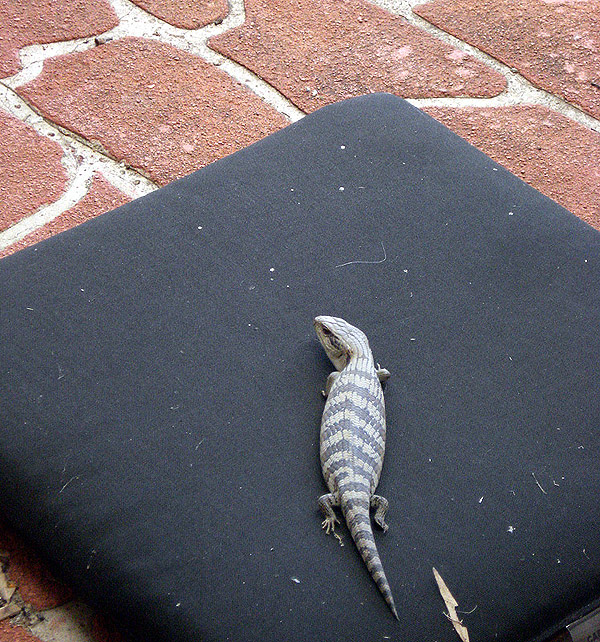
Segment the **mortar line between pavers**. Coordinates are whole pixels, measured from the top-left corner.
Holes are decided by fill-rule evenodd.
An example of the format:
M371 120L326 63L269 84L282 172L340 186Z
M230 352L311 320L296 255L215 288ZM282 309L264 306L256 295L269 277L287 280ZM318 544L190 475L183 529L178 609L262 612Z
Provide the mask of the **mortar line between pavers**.
M78 203L87 195L93 174L93 169L90 165L79 171L61 197L50 204L42 207L32 214L23 218L12 226L0 233L0 251L19 241L31 233L47 224Z
M62 160L66 170L74 175L78 167L75 155L81 156L84 164L94 165L97 170L104 175L108 182L127 195L133 197L143 195L161 187L135 169L123 166L123 161L119 161L108 154L99 143L95 143L45 117L35 106L30 104L0 79L0 108L35 130L38 134L55 142L62 148L64 156ZM64 164L71 158L74 168ZM127 183L131 183L128 190L123 188ZM122 175L116 177L112 172Z
M519 100L505 99L501 100L502 96L490 98L471 98L467 97L406 99L410 103L420 108L433 107L442 107L463 108L467 107L484 108L494 108L524 106L542 106L563 115L593 131L600 133L600 120L597 119L564 100L534 87L533 89L547 95L537 100Z
M424 4L427 0L367 0L370 2L394 14L401 16L414 26L440 40L472 56L505 77L507 81L507 87L501 94L490 98L472 98L468 97L415 99L411 98L406 99L416 106L472 107L494 107L524 105L539 105L547 107L595 131L600 131L600 121L580 108L561 97L535 85L518 72L505 63L461 39L447 32L414 13L413 7Z
M0 234L0 249L6 247L19 240L36 229L46 224L78 203L89 191L94 173L99 173L115 188L133 199L158 189L157 185L136 171L125 167L116 160L94 148L89 141L47 119L9 87L0 80L0 108L25 124L33 128L36 133L58 144L63 154L61 162L67 173L68 184L61 197L51 204L44 206L26 217Z
M129 178L136 187L131 189L131 193L114 182L115 181L106 174L107 167L97 168L97 170L104 175L108 182L129 196L137 197L160 188L161 186L155 182L141 170L128 165L125 160L119 160L115 158L97 141L90 140L79 134L53 121L49 121L39 112L35 106L30 105L30 108L48 124L49 124L61 134L67 143L74 146L78 145L80 149L86 149L92 158L87 159L86 164L96 165L96 163L110 163L116 165L118 172L123 173L127 172L134 175ZM139 184L140 186L143 180L146 184L146 188L140 193ZM121 180L121 184L127 185L127 181L123 182ZM93 158L96 154L99 158Z

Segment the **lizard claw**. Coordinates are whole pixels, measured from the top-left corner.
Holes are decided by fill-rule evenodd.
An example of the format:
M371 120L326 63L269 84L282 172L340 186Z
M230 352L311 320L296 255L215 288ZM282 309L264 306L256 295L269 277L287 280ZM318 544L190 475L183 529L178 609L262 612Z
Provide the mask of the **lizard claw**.
M335 536L335 522L339 523L339 520L335 517L327 517L322 523L322 527L325 531L326 529L326 534L330 534L330 532L334 534Z

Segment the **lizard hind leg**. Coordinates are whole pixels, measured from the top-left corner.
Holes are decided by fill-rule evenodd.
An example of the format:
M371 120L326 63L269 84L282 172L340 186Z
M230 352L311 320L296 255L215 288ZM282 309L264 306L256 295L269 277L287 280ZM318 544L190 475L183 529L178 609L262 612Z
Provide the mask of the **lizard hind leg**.
M388 501L383 497L378 495L374 495L371 497L370 504L371 508L375 510L374 517L373 517L376 524L385 532L388 530L388 525L385 521L385 517L387 513L388 507Z
M339 497L337 497L334 493L330 493L321 496L318 500L318 506L325 518L322 523L322 527L326 532L327 534L332 533L335 535L335 523L340 523L334 512L334 507L340 505Z

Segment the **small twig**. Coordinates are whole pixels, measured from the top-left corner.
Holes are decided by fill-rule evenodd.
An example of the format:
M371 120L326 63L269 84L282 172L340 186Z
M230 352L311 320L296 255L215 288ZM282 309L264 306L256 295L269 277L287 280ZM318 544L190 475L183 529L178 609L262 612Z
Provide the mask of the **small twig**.
M357 264L379 264L385 262L387 259L387 255L383 241L381 241L381 245L383 250L384 255L384 259L374 261L366 260L357 260L351 261L341 264L335 266L335 268L340 268L348 265Z
M533 477L537 486L538 486L542 493L546 495L548 494L545 490L541 485L537 479L534 472L530 473Z

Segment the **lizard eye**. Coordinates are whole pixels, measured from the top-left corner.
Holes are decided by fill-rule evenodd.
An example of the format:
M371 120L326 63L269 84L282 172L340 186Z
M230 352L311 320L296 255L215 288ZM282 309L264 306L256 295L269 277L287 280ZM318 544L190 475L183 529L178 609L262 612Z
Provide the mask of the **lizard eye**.
M324 335L328 336L332 335L332 332L326 327L324 325L322 331Z

